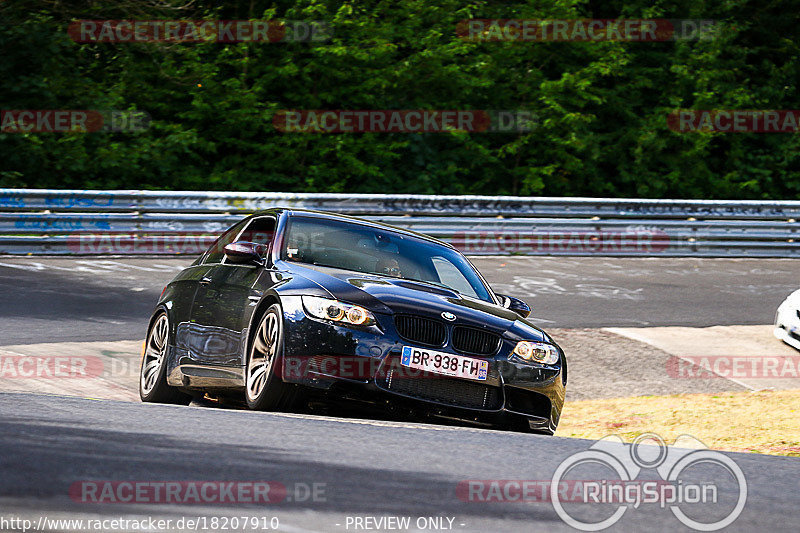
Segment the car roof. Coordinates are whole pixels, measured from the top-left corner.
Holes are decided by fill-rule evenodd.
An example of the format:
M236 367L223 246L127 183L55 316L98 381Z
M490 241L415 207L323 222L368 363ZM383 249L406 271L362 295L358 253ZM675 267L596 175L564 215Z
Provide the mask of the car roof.
M346 222L356 223L367 226L391 231L415 237L430 242L442 245L455 251L455 247L448 243L421 233L378 222L373 221L362 218L324 211L283 207L277 207L255 213L251 216L255 216L271 214L275 215L282 212L292 216L299 216L321 218Z

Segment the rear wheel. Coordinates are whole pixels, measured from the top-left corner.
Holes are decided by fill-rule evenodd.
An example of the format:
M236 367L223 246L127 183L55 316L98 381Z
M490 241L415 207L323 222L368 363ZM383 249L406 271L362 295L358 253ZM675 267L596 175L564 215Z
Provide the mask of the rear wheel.
M287 408L292 402L294 387L284 382L276 372L280 365L283 349L283 314L279 304L272 304L259 322L252 341L245 373L245 396L249 408L255 410L277 410Z
M167 384L166 375L166 356L169 344L169 320L166 313L161 312L153 322L146 339L140 372L139 389L140 397L143 402L178 404L186 405L190 403L192 397Z

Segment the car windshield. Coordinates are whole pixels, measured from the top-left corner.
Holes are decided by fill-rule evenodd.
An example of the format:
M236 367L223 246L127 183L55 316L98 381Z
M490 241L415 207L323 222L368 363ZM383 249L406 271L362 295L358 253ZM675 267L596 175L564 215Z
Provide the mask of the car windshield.
M408 235L356 223L307 217L291 217L281 254L284 260L423 282L445 287L466 296L492 302L489 291L475 270L461 254L447 247Z

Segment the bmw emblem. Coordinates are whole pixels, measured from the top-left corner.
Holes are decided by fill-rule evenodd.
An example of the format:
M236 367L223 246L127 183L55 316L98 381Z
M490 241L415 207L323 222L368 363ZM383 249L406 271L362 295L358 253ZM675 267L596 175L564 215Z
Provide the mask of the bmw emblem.
M454 321L456 320L456 316L453 314L449 312L442 312L441 315L444 319L450 321Z

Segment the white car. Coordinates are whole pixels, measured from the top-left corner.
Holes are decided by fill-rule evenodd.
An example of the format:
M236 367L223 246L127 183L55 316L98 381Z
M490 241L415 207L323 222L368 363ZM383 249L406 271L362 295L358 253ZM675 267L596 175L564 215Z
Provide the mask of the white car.
M776 313L774 334L776 338L797 349L800 350L800 290L797 290L787 297L785 301L780 305Z

